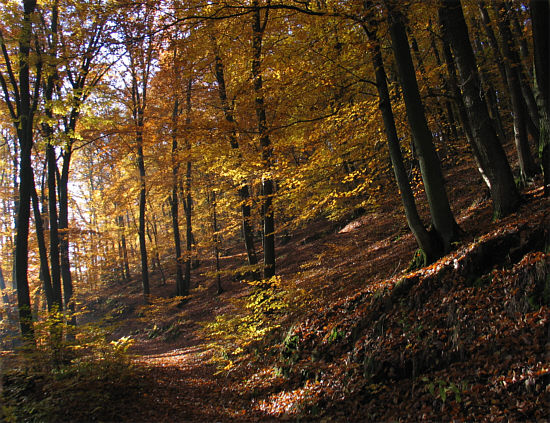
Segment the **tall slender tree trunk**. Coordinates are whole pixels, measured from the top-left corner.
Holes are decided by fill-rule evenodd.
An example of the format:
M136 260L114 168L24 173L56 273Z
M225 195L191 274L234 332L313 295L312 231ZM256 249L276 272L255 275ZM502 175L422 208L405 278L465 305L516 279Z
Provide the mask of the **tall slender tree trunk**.
M265 102L263 90L261 65L262 45L263 36L268 20L269 9L266 9L263 22L261 16L261 11L257 0L252 1L253 11L252 28L253 32L252 47L252 73L255 98L255 107L262 158L265 173L262 178L262 192L263 200L262 209L264 244L264 278L269 279L275 275L275 228L274 211L272 206L274 191L274 183L270 173L271 164L272 148L267 126Z
M117 222L120 232L120 237L121 249L123 265L123 278L128 282L130 278L130 273L128 256L128 252L125 231L125 227L124 218L122 214L117 217Z
M530 119L524 106L519 69L521 65L517 53L513 44L512 35L507 19L502 15L497 21L499 31L502 41L506 79L509 90L512 107L513 122L514 128L514 139L519 161L521 178L524 183L533 177L536 172L535 164L531 154L528 141L526 120ZM504 4L500 1L500 14L505 14L505 9Z
M184 206L186 226L186 252L184 274L184 278L183 295L188 295L190 290L191 282L192 247L193 243L192 220L192 201L191 186L192 180L191 141L188 137L187 142L187 150L188 156L186 164L186 169L184 187ZM189 128L191 121L191 101L192 79L189 79L187 87L186 104L186 127Z
M225 119L230 125L229 141L232 149L238 150L239 148L235 126L235 121L232 108L228 100L225 79L225 73L224 66L215 39L212 35L212 43L214 48L215 58L215 65L216 77L218 84L218 91ZM247 183L243 182L239 188L238 193L241 200L242 230L249 265L256 265L258 262L254 242L253 230L251 222L250 189Z
M71 318L71 323L75 324L74 310L75 312L75 306L72 300L73 294L73 283L72 278L69 245L69 224L68 187L70 163L72 152L72 142L69 142L62 155L62 167L58 179L59 205L59 236L61 272L65 308L73 314Z
M550 196L550 81L547 79L550 74L550 60L548 52L550 51L550 34L548 30L548 23L550 19L550 1L546 0L530 0L529 4L533 31L534 61L536 89L536 99L538 108L540 132L538 146L544 174L544 192L546 196Z
M417 211L414 195L410 186L408 176L404 164L394 119L389 92L387 84L387 79L379 43L375 31L370 31L365 24L364 29L372 43L373 41L371 54L375 72L377 88L379 96L379 107L381 111L392 165L404 208L407 222L415 238L420 249L424 252L427 262L431 262L439 257L442 254L441 247L435 238L430 235L424 226Z
M34 217L36 229L36 233L40 260L40 271L47 303L48 309L50 311L54 310L54 308L60 309L61 305L61 296L54 295L54 290L52 286L52 281L50 271L48 265L48 256L44 233L44 226L42 217L39 206L39 199L35 188L33 185L32 196L32 204L34 213Z
M178 127L177 123L179 114L179 102L177 98L174 101L172 117L172 148L171 152L172 168L172 195L170 199L172 223L175 253L176 277L176 296L184 296L183 261L181 247L181 239L179 227L179 213L178 190L179 175L178 144Z
M146 239L146 224L145 220L146 206L146 173L144 160L143 141L143 121L142 112L139 111L140 116L138 119L136 136L137 146L137 161L139 173L140 190L139 199L139 220L138 233L140 250L141 264L142 287L144 296L146 297L150 296L149 276Z
M425 190L427 196L433 224L436 233L439 237L445 252L450 250L451 244L458 236L458 227L455 221L449 204L439 160L433 142L432 135L427 123L423 105L421 100L402 15L398 12L387 2L390 13L390 34L392 42L392 48L397 66L402 88L408 119L417 153Z
M33 128L34 114L30 82L30 50L32 35L32 16L36 7L36 0L23 0L24 13L19 44L19 93L20 97L18 111L18 121L14 122L18 136L20 146L19 179L19 206L17 218L17 228L15 252L15 278L17 289L18 308L21 331L24 338L34 343L34 334L28 277L28 241L31 195L33 184L33 171L31 158L33 142Z
M494 205L494 217L498 218L514 211L519 202L519 196L507 158L489 116L484 98L479 96L482 92L474 54L469 39L468 31L462 10L461 3L453 0L443 0L439 12L440 21L444 35L453 49L460 77L464 101L472 127L473 137L479 157L479 162L490 184L490 189Z

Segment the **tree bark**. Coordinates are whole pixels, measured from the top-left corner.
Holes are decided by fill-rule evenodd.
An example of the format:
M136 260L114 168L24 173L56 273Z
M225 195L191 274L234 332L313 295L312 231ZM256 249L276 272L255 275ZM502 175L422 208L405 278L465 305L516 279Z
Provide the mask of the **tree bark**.
M179 212L178 193L179 171L179 162L177 157L178 151L178 126L177 124L179 112L179 102L177 98L174 101L172 117L172 147L171 151L172 169L172 195L170 199L171 212L175 254L176 276L176 296L184 296L183 261L181 247L181 239L179 227Z
M390 32L392 43L392 48L397 66L402 88L408 119L417 153L425 190L427 196L433 224L435 232L440 239L445 252L450 250L451 244L458 236L458 227L455 221L449 204L439 160L433 142L432 134L427 124L423 105L421 100L402 15L387 2L389 10Z
M427 262L431 262L438 258L442 253L441 248L436 239L430 235L424 226L417 211L414 195L410 186L408 176L404 164L394 119L383 61L379 43L375 31L370 31L365 24L363 27L369 39L373 42L371 55L376 77L377 90L379 95L379 107L383 117L384 125L391 161L403 204L408 225L414 235L420 249L424 252Z
M34 217L36 229L36 233L40 260L40 270L46 298L48 310L52 312L56 306L60 310L61 296L54 295L54 290L52 286L51 274L48 265L48 257L44 233L44 226L42 217L39 206L39 199L35 188L33 185L32 200L32 204L34 213Z
M229 141L232 149L239 149L235 125L235 121L232 108L228 100L225 79L225 73L224 66L219 53L215 38L212 35L212 41L215 57L215 67L216 79L218 83L218 91L225 119L230 126ZM249 265L256 265L258 262L254 242L253 229L251 223L250 191L248 183L243 182L239 188L238 193L241 200L242 230Z
M550 196L550 81L547 79L550 74L550 61L549 57L550 45L550 34L548 30L548 23L550 19L550 1L546 0L530 0L529 4L533 31L534 61L536 89L536 99L538 108L540 132L538 144L539 148L539 155L541 159L544 176L544 192L546 196Z
M484 98L480 97L481 89L477 66L471 45L469 40L468 31L462 10L461 3L453 0L443 0L439 12L444 37L448 40L454 52L460 77L464 101L472 127L473 137L479 157L479 162L490 184L490 189L494 205L494 217L498 218L508 214L515 210L519 202L519 196L507 158L489 116Z
M262 209L264 244L264 278L269 279L275 275L275 229L274 212L272 206L274 191L274 184L270 173L272 150L271 143L267 128L267 124L265 102L263 90L261 64L262 46L263 35L268 19L269 9L266 9L263 23L261 17L261 11L257 0L252 1L253 11L252 28L253 32L252 47L252 73L255 98L255 107L262 158L264 169L264 174L262 178L262 192L263 200Z
M535 164L529 146L527 134L527 127L526 120L529 119L524 106L519 69L521 65L517 53L514 48L512 37L507 18L501 16L497 21L500 37L501 35L504 60L505 74L511 100L514 130L514 139L519 161L520 171L520 176L524 184L535 175L536 171ZM499 3L499 14L505 14L505 8L503 3Z

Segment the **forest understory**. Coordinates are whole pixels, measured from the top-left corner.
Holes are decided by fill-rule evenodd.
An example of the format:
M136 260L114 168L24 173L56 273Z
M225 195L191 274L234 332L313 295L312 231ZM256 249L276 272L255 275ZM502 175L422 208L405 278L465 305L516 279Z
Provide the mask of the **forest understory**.
M416 249L397 202L381 203L377 211L337 222L315 221L278 246L281 284L260 287L237 276L244 255L228 252L222 257L223 269L230 269L222 279L223 292L220 296L209 272L214 264L205 259L193 272L194 286L188 299L174 298L171 283L163 284L158 274L151 281L155 294L145 307L137 280L89 292L89 300L79 299L87 308L78 321L108 328L108 339L130 346L96 374L51 378L22 366L4 378L3 397L12 408L3 408L5 421L17 421L186 421L190 422L263 421L544 421L550 417L550 272L548 200L535 182L522 191L522 204L517 212L496 222L492 220L490 201L468 188L478 177L471 161L448 167L447 178L457 182L450 186L450 194L463 234L451 253L427 267L412 271L406 270ZM269 296L258 298L258 292L269 292ZM68 394L72 406L63 405ZM257 326L251 327L251 315Z

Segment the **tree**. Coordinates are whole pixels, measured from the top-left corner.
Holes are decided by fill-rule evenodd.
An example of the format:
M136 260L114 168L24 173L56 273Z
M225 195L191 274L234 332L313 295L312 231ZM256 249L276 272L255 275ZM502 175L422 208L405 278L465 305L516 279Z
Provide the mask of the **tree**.
M408 225L414 235L420 249L425 253L427 263L437 259L441 253L437 240L430 235L424 226L418 214L413 193L411 188L406 170L404 164L396 128L387 81L379 40L377 38L375 30L369 30L367 24L363 24L364 29L372 43L371 55L376 78L376 84L379 97L379 107L382 114L391 162L404 207Z
M458 236L458 228L451 211L444 185L444 181L439 162L433 143L432 135L428 127L422 102L420 96L402 15L395 7L392 2L385 2L389 12L390 35L392 42L392 47L398 71L407 112L407 117L418 156L423 181L430 209L434 229L442 244L442 251L449 251L452 243Z
M20 157L19 170L19 205L17 219L17 229L15 253L15 278L17 290L19 317L22 336L33 340L33 329L28 277L28 240L31 196L33 184L33 171L31 159L32 152L34 119L39 97L39 89L41 77L41 66L39 61L36 67L33 90L31 76L31 46L33 35L33 15L36 9L36 0L22 0L23 9L19 37L18 70L14 70L3 35L0 32L0 42L4 59L7 77L0 71L0 82L19 142Z
M488 181L494 207L494 217L499 218L514 211L519 202L519 196L507 158L489 116L484 98L479 95L482 91L476 61L469 39L468 31L462 10L461 3L450 0L443 0L439 12L439 16L443 34L452 48L459 72L464 101L472 128L473 140L475 144L474 152L478 155L478 161Z
M269 18L269 8L266 9L262 18L258 0L253 0L252 29L252 73L254 93L254 100L257 122L258 134L262 155L262 160L264 168L264 172L261 183L263 200L262 209L263 225L264 247L264 278L268 279L275 275L275 236L274 211L272 207L274 191L274 182L270 173L272 150L267 124L265 101L262 85L262 73L261 64L263 35Z
M550 195L550 88L550 84L547 77L550 72L550 61L548 53L550 46L550 35L548 31L547 25L550 18L550 3L546 0L530 0L529 4L533 29L534 63L538 110L540 126L539 153L541 158L544 175L544 191L546 196Z

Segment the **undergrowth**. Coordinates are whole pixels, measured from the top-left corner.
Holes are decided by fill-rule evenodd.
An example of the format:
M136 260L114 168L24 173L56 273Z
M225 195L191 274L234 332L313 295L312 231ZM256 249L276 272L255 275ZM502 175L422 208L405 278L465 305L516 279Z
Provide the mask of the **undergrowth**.
M60 323L53 324L51 320L36 325L36 345L19 351L15 356L3 359L1 376L0 407L0 421L11 422L106 421L116 420L124 410L118 406L121 402L129 404L135 399L140 388L137 368L133 367L128 350L133 341L127 336L116 341L107 341L109 331L96 325L89 325L80 327L65 339L55 334L55 330L64 330ZM112 403L117 403L117 407L110 407ZM66 333L72 331L65 326Z
M299 287L292 281L284 280L278 275L268 280L246 282L251 285L251 293L245 297L233 300L234 311L217 316L214 321L204 323L203 327L210 342L209 346L216 352L213 359L219 367L222 372L231 370L239 358L248 353L256 355L267 352L268 348L293 313L311 301L311 294Z

